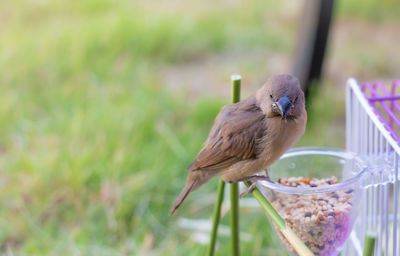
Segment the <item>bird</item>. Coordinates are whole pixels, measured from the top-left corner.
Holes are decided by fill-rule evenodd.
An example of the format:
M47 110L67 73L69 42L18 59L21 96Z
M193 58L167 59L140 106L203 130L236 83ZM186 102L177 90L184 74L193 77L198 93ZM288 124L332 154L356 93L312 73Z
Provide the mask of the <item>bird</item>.
M239 102L223 107L216 118L203 147L195 159L188 167L189 174L184 187L171 208L170 215L174 214L189 194L212 178L219 175L225 182L232 183L252 179L261 171L266 170L300 139L305 131L307 120L307 113L305 107L305 98L298 79L294 75L283 74L270 77L254 94Z

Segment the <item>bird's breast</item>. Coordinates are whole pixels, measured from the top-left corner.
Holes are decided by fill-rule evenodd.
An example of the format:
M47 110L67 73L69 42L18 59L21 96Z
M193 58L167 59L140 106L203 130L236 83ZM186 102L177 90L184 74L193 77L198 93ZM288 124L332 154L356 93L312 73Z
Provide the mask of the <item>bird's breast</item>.
M306 119L300 118L302 119L287 120L278 118L272 125L268 126L268 134L264 137L265 143L264 142L265 147L260 155L260 159L264 159L264 165L268 167L277 160L300 139L304 132L305 131Z

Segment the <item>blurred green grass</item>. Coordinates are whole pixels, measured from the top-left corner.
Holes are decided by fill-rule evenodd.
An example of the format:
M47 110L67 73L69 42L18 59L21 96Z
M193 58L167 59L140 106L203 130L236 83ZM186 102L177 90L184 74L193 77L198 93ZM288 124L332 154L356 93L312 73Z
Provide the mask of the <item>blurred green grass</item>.
M213 8L199 2L171 4L166 1L155 4L139 1L88 0L84 1L17 1L7 0L0 3L1 44L0 51L0 187L0 254L12 252L16 255L198 255L205 253L205 247L188 238L191 231L183 231L177 225L177 217L168 217L168 209L186 180L186 167L201 147L216 114L225 102L217 97L188 99L186 95L166 88L160 76L160 69L205 55L212 55L233 50L245 51L257 47L267 48L276 52L291 52L294 28L289 22L273 23L275 12L283 14L285 6L276 2L256 0L243 4L213 3ZM331 95L342 95L327 85L323 90L314 93L307 133L298 145L343 146L343 133L334 124L343 119L343 99ZM243 242L242 249L248 255L277 254L278 242L262 212L242 210L241 229L253 236L253 242ZM180 216L209 218L216 184L215 180L193 193L180 211ZM220 256L229 254L228 237L221 237L218 249ZM353 7L349 5L341 12L344 16ZM367 12L361 12L360 17L369 17ZM326 139L327 132L333 134L333 138ZM226 216L222 222L228 224Z

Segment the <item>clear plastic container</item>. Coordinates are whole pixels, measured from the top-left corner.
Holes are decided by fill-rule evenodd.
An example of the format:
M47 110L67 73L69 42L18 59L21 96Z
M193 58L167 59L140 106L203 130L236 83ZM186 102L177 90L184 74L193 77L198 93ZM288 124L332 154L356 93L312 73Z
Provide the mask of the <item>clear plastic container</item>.
M353 154L335 149L325 148L298 148L289 151L271 167L269 173L271 181L259 181L260 188L263 193L286 222L311 250L316 255L330 256L338 254L342 248L351 231L353 224L358 212L358 207L362 193L364 176L367 172L365 165ZM278 232L281 239L291 252L295 253L284 237Z

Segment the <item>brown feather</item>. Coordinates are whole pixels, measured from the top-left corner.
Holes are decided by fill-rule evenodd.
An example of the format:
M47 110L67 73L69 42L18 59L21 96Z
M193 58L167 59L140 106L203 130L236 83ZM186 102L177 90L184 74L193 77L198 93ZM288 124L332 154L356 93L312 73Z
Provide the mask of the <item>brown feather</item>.
M190 192L191 192L206 182L210 179L215 175L215 173L209 172L192 171L189 175L187 179L185 187L184 187L172 206L170 211L170 215L173 215L174 213L180 206L187 197Z
M255 95L241 102L225 107L217 117L205 145L194 162L187 169L191 171L205 169L209 170L211 169L216 170L225 168L235 163L247 159L255 158L257 152L256 141L264 136L265 130L263 126L264 115L256 105Z
M267 168L298 140L304 132L307 119L307 114L305 109L304 96L296 77L289 75L281 75L273 77L253 95L238 103L224 107L217 116L203 148L195 159L187 169L190 171L186 185L176 200L170 212L174 213L190 193L216 175L220 174L223 180L229 182L236 182L248 179L252 175ZM285 109L286 116L282 111L282 106L278 109L276 104L284 95L290 102L290 110Z
M175 212L180 206L186 198L188 195L194 188L195 186L198 181L197 179L189 183L187 183L175 201L170 211L170 215L173 215Z

